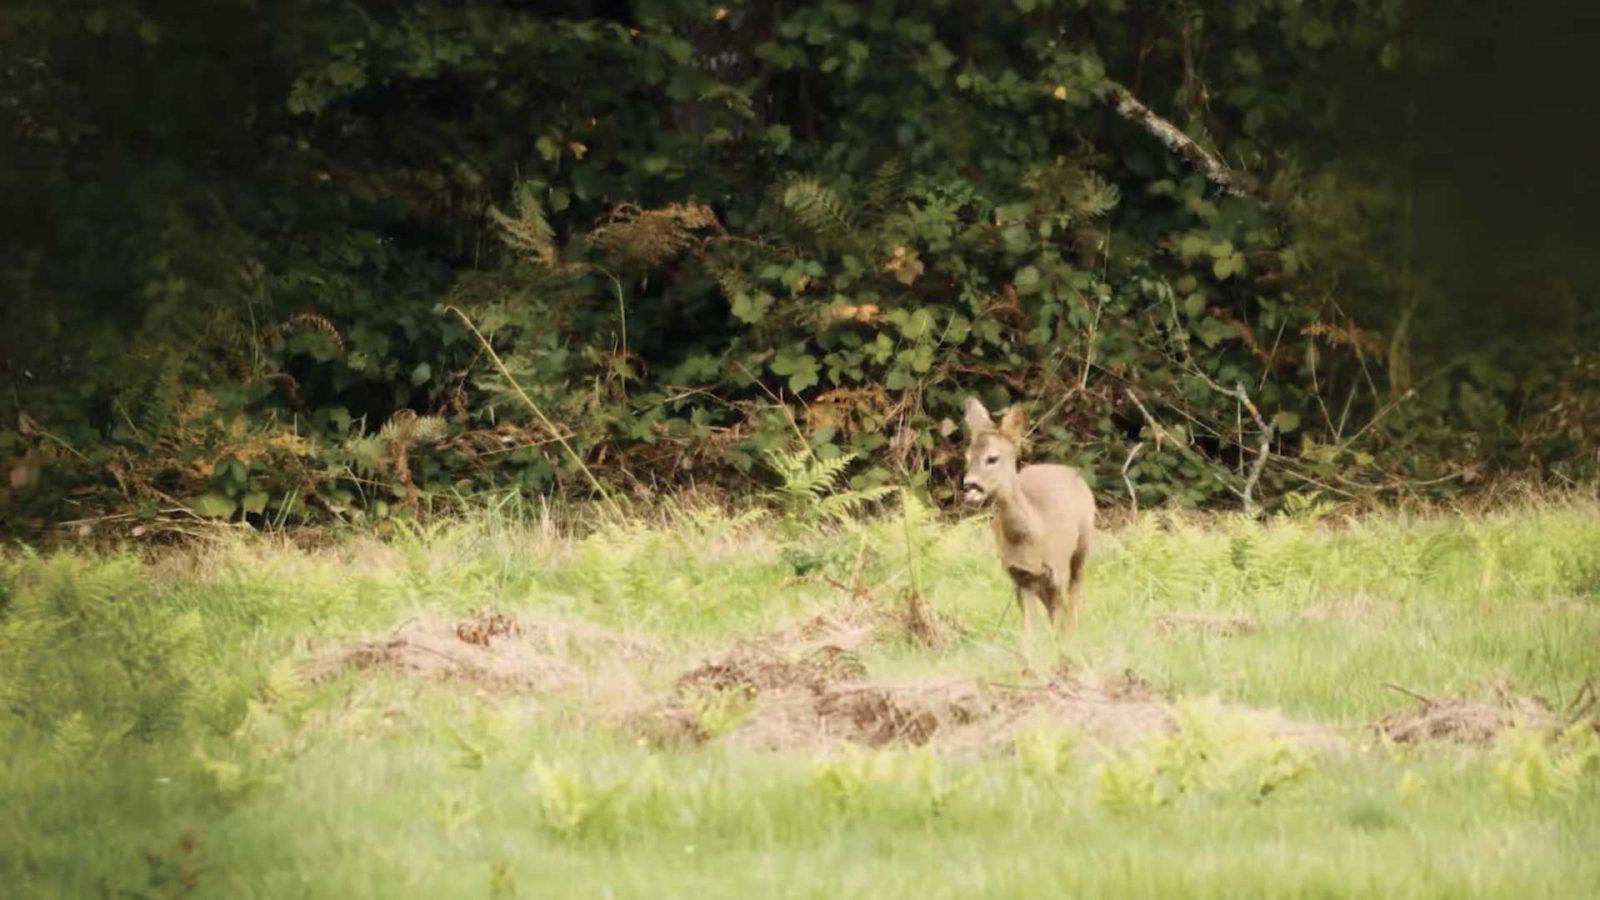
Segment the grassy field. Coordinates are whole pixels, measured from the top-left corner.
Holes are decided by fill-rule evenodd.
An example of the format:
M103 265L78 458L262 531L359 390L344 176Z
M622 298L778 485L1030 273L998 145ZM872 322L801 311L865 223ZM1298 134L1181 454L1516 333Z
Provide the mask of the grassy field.
M1600 742L1588 722L1600 666L1600 505L1566 497L1491 513L1200 521L1155 513L1102 535L1089 567L1083 627L1055 672L1027 671L1016 649L1018 621L982 521L940 522L917 508L873 522L826 524L682 511L571 535L543 520L492 514L372 536L349 534L300 550L283 537L238 536L155 555L4 550L0 562L0 892L8 896L402 897L869 896L1600 896Z

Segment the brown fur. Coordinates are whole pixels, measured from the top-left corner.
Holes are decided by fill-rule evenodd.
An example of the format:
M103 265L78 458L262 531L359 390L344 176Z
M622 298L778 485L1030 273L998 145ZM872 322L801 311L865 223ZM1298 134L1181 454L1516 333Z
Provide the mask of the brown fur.
M1075 632L1078 623L1084 565L1094 530L1095 503L1088 485L1074 468L1053 464L1018 466L1017 457L1026 421L1021 406L1010 406L997 427L981 403L970 397L965 406L969 443L963 489L969 501L993 502L993 526L1001 562L1014 585L1016 598L1022 613L1025 641L1031 641L1035 614L1030 598L1038 600L1057 631Z

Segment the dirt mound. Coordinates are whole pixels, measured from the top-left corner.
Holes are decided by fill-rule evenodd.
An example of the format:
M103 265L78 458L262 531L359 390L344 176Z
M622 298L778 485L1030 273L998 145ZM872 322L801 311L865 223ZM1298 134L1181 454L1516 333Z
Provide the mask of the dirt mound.
M1502 690L1494 700L1477 700L1457 697L1435 698L1406 691L1420 701L1417 708L1390 713L1371 724L1381 737L1397 743L1416 743L1428 741L1448 741L1465 744L1481 745L1491 743L1501 731L1514 725L1551 730L1560 724L1560 718L1541 700L1535 697L1512 694Z
M1173 727L1177 715L1173 703L1130 673L1105 683L1065 674L1027 684L1008 684L967 676L927 677L892 680L869 678L857 652L887 628L880 613L847 607L759 638L736 643L724 654L681 675L670 698L628 719L634 730L655 743L699 743L714 739L745 749L822 751L846 746L929 745L957 752L987 752L1008 749L1015 734L1037 728L1066 727L1083 732L1103 746L1122 746ZM1260 718L1270 732L1307 743L1331 746L1341 742L1324 730L1261 713L1239 710L1239 714Z
M582 682L583 674L577 663L597 656L638 658L653 653L648 644L589 623L514 617L491 609L461 619L415 616L389 632L355 638L327 648L314 656L303 671L310 683L322 683L346 671L388 670L434 680L457 680L492 689L510 691L566 687Z

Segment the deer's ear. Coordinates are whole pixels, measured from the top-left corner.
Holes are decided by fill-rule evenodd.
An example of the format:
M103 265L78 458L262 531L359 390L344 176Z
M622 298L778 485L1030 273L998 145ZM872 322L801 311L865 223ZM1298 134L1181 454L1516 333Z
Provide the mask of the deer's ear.
M969 396L964 402L963 406L965 423L970 434L977 434L984 431L993 430L994 424L990 415L981 402L974 397Z
M1003 415L999 427L1000 434L1013 444L1020 444L1027 424L1026 414L1021 404L1016 404L1009 407Z

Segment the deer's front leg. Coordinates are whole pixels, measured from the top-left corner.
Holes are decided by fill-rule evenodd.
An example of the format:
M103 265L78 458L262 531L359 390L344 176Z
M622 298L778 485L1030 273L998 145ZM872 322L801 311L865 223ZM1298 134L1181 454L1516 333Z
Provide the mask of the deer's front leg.
M1019 580L1014 583L1015 597L1021 616L1021 636L1023 655L1027 656L1033 644L1035 632L1035 605L1030 595L1032 591Z

